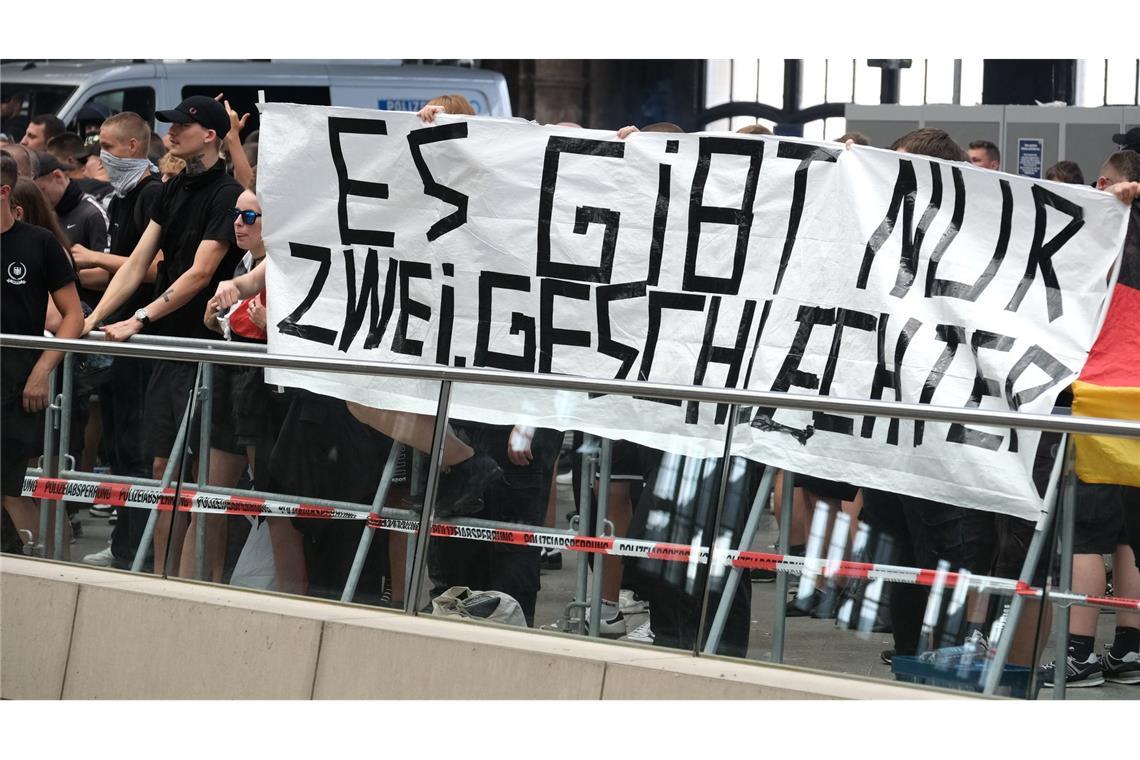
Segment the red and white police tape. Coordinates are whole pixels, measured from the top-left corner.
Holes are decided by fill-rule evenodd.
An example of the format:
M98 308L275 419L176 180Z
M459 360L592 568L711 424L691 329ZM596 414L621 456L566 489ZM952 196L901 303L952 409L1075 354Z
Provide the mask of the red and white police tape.
M453 538L617 556L707 564L710 551L704 547L613 537L585 537L549 530L528 530L433 523L431 536ZM370 528L415 534L419 526L418 520L385 518L363 512L316 505L197 491L184 488L179 495L178 511L236 515L293 517L317 519L365 520ZM714 564L749 569L782 570L793 575L819 575L839 579L880 580L932 587L939 571L851 561L831 562L825 559L722 549L714 551ZM34 498L170 511L174 501L174 489L109 482L26 476L21 494ZM964 581L972 589L1040 598L1045 592L1013 579L946 572L941 580L949 589ZM1140 610L1140 599L1094 597L1068 593L1049 592L1049 598L1058 603L1088 605L1130 611Z

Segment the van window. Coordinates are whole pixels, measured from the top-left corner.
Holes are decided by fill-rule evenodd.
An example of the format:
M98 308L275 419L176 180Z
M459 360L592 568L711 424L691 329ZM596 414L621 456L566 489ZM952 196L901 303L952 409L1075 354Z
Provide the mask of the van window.
M24 84L17 82L6 81L0 84L0 99L6 106L11 104L11 114L6 107L0 130L9 135L16 142L20 141L31 118L43 114L58 114L59 110L72 95L77 87L69 85Z
M266 102L281 102L314 105L331 105L330 90L328 86L266 86L262 87L245 85L187 85L182 88L181 97L184 99L193 95L206 95L213 98L220 92L224 93L224 98L239 115L249 113L250 117L242 131L242 141L253 131L259 129L259 113L256 108L259 90L264 90Z
M96 104L104 108L111 115L127 111L133 112L139 115L153 127L155 108L155 90L150 87L141 86L102 92L88 99L84 105Z

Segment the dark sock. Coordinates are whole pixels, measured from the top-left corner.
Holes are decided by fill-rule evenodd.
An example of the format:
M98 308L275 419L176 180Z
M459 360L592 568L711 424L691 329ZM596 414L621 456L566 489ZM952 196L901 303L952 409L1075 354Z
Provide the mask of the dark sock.
M1071 655L1079 662L1087 661L1093 651L1095 643L1095 636L1083 636L1070 634L1069 639L1069 647Z
M805 556L806 549L806 545L800 544L802 545L793 545L789 547L788 555L792 556L797 556L801 557Z
M1115 630L1115 637L1114 642L1111 648L1111 654L1115 657L1120 658L1130 652L1135 652L1140 651L1140 628L1130 627L1122 627L1118 626Z

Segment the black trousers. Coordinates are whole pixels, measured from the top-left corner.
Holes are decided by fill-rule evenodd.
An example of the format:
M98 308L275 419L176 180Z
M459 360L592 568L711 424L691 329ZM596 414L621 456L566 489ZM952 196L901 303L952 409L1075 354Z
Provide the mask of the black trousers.
M153 364L150 360L116 356L110 368L110 380L99 389L99 395L103 426L103 450L112 473L116 475L149 478L152 473L152 462L145 455L143 443L143 399ZM150 510L120 507L116 523L112 530L111 541L112 554L117 563L131 563L141 542Z
M563 434L558 430L536 429L531 445L532 461L523 467L512 464L507 457L507 449L512 427L454 422L453 427L473 448L490 456L503 470L506 481L491 485L484 494L485 507L478 518L522 525L541 526L544 522L555 463L561 448ZM539 548L488 543L454 538L432 540L429 547L432 558L433 597L453 586L467 586L476 590L493 590L508 594L517 600L529 626L533 627L537 594L541 590Z

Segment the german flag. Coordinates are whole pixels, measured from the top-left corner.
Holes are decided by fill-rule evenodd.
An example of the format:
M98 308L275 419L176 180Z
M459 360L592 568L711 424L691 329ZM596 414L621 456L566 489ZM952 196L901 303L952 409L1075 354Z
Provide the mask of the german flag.
M1073 413L1077 415L1140 421L1140 201L1132 205L1122 264L1105 322L1078 380L1073 383ZM1077 475L1087 483L1118 484L1140 487L1140 439L1102 436L1075 436Z

